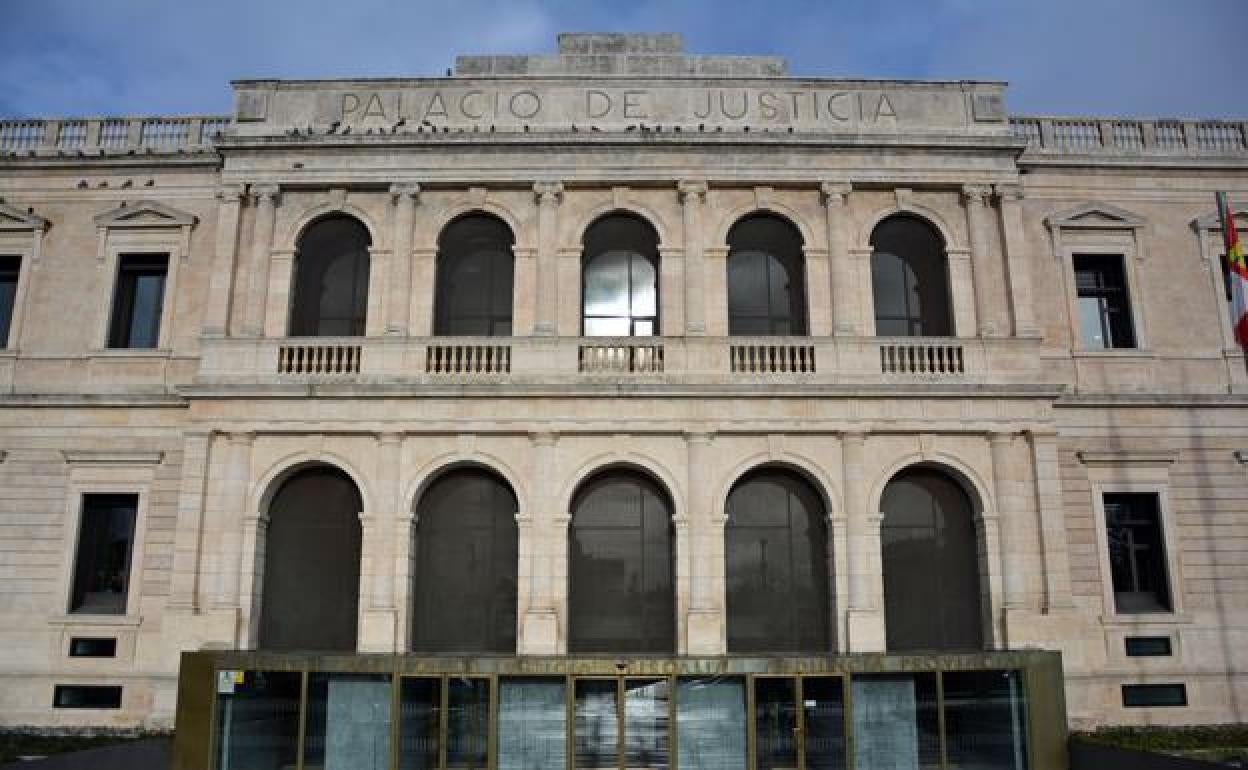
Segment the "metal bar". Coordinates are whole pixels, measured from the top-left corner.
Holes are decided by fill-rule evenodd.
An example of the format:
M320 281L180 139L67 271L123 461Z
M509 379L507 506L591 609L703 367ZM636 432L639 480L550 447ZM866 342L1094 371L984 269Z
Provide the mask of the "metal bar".
M300 673L300 695L297 739L296 770L304 770L306 734L307 707L309 684L309 672L305 667Z
M947 746L946 725L944 703L944 691L943 684L944 670L936 671L936 688L937 702L938 730L940 745L940 765L943 770L947 770L948 766L947 755Z
M439 678L439 705L438 728L438 769L443 770L447 767L447 757L449 732L448 728L449 722L449 688L450 676L444 675Z

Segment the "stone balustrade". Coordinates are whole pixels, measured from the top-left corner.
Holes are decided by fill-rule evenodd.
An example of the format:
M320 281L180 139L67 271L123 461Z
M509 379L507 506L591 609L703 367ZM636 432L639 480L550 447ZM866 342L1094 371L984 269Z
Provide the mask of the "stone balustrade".
M1163 155L1229 155L1248 154L1248 122L1224 121L1144 120L1103 119L1080 117L1013 117L1010 121L1013 132L1018 139L1027 141L1027 153L1070 155L1128 155L1132 154Z
M207 150L230 127L231 119L227 116L188 116L184 117L120 117L48 120L0 120L0 154L10 155L79 154L115 154L139 151L151 153Z

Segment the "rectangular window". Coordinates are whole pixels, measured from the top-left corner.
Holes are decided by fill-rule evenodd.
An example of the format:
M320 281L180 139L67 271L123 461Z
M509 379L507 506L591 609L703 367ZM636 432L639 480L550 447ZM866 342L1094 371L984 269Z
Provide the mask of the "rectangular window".
M1109 556L1116 610L1121 613L1171 612L1173 608L1166 565L1166 555L1161 523L1158 494L1152 493L1106 493L1103 498Z
M1127 657L1164 657L1173 655L1170 636L1125 637L1125 649Z
M21 258L17 256L0 256L0 348L12 347L12 343L9 339L11 325L15 304L17 287L20 271Z
M1174 684L1146 684L1122 685L1123 706L1128 708L1147 707L1184 707L1188 705L1185 686L1182 682Z
M1084 348L1092 350L1132 348L1136 346L1122 255L1112 254L1075 254L1073 258L1081 335Z
M138 499L136 494L88 494L83 496L82 512L76 553L70 611L77 613L102 614L125 614Z
M87 657L110 658L116 656L116 638L82 637L72 637L69 652L69 657Z
M101 709L117 709L121 708L122 686L72 685L56 685L54 689L54 708Z
M158 347L165 283L168 267L168 254L139 254L120 256L116 288L113 301L109 338L109 348L154 348Z

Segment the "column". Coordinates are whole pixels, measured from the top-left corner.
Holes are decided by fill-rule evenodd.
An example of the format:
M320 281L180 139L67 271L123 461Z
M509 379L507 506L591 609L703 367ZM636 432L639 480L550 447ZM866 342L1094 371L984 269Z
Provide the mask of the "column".
M984 337L999 336L999 331L992 316L990 297L993 284L991 277L990 254L988 254L986 200L992 189L985 185L963 185L962 194L966 208L971 262L979 335Z
M170 596L166 606L171 611L192 613L198 607L197 584L200 570L205 492L211 437L210 432L187 432L184 440L182 456L182 477L179 499L173 558Z
M1045 582L1045 612L1052 612L1072 609L1068 544L1065 524L1056 434L1031 431L1030 437L1036 483L1036 504L1038 509Z
M691 557L688 561L691 570L689 607L686 630L687 653L691 655L722 655L726 645L724 529L727 521L722 511L711 510L711 457L712 433L685 433L687 457L688 501Z
M247 271L248 279L246 301L243 311L244 322L242 331L245 336L260 337L263 332L265 320L270 257L275 223L275 207L280 193L277 185L254 185L251 190L256 208L251 248Z
M958 337L975 337L979 330L977 317L974 282L969 249L946 248L954 329L954 335Z
M1001 553L991 558L1000 558L1004 593L1003 597L1005 609L1024 607L1026 600L1024 570L1027 548L1023 536L1023 521L1024 509L1020 498L1018 477L1019 465L1012 456L1015 436L1008 433L991 433L988 438L991 450L996 506L1000 524Z
M684 238L685 333L691 336L706 335L705 317L706 307L704 284L704 262L702 250L701 214L708 187L704 181L686 181L678 182L678 189L682 206L682 218Z
M409 294L415 288L410 282L412 266L412 241L415 206L419 199L420 189L419 184L408 182L390 185L390 193L395 207L394 218L393 245L387 291L385 334L389 336L406 336L409 332Z
M241 202L244 188L237 184L220 186L215 195L219 202L216 229L216 242L209 282L208 295L204 312L203 331L204 336L226 336L230 323L230 311L234 284Z
M563 185L559 182L536 182L533 187L538 206L537 281L538 288L536 320L533 333L538 336L552 336L556 334L556 323L559 299L558 292L557 211L563 192Z
M523 655L558 655L562 648L559 636L561 600L566 600L566 558L568 517L556 510L556 454L558 435L553 433L535 433L530 435L533 457L532 510L526 512L521 522L519 550L521 562L519 568L521 582L518 588L523 606L517 652Z
M824 202L827 245L831 285L831 300L833 315L833 333L837 336L859 336L863 334L859 321L860 311L858 299L862 290L855 276L855 264L850 255L848 244L847 197L853 186L847 182L825 182L820 186Z
M1000 184L995 186L1002 223L1002 234L1014 331L1015 336L1040 336L1034 315L1031 275L1026 254L1026 239L1020 202L1023 196L1022 186L1018 184Z
M250 463L254 433L233 433L226 436L225 463L222 475L220 496L218 552L221 565L221 572L216 583L217 587L213 601L214 607L221 609L237 609L240 605L240 582L243 565L243 526L248 513L245 509L247 492L250 481Z
M879 513L868 512L865 470L865 433L853 432L843 435L843 485L847 519L847 565L849 592L847 647L850 652L882 651L885 646L885 633L883 616L875 597L882 593L882 582L880 550Z

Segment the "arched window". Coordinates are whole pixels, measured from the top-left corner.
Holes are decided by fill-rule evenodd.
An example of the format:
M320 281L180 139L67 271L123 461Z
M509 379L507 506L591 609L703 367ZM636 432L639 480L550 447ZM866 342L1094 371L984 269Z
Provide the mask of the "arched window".
M659 268L658 237L653 227L638 217L626 214L611 214L596 221L587 231L584 238L583 267L583 333L587 336L654 336L659 334Z
M447 473L435 481L422 496L417 511L411 638L411 649L424 652L514 654L516 647L518 550L517 501L509 486L495 474L482 469L460 469Z
M290 321L290 336L362 336L365 332L370 262L369 249L371 242L368 230L356 219L343 215L334 215L319 220L308 227L299 239L295 260L293 292Z
M269 520L264 547L264 569L259 642L260 649L284 651L292 650L355 651L357 644L357 617L361 554L360 495L353 481L338 469L326 466L316 466L297 472L283 483L269 505Z
M793 472L767 467L739 479L728 496L725 541L727 596L727 641L729 653L769 653L786 652L825 653L831 650L826 514L818 492Z
M568 643L569 653L673 653L675 649L675 603L674 594L671 507L666 493L648 478L634 471L617 470L605 472L584 484L573 501L569 549L570 555Z
M733 335L802 335L807 334L802 237L792 224L778 217L764 214L747 217L734 225L728 236L730 251L727 262L729 333Z
M883 220L872 233L872 282L875 312L876 332L877 336L950 336L952 331L947 265L942 238L932 226L916 217L908 215L896 215Z
M514 238L509 228L496 217L482 214L472 214L457 219L444 230L439 239L435 323L435 335L508 336L512 333L513 287L514 259L512 249Z
M926 468L913 468L898 474L885 488L881 502L883 518L881 535L887 645L890 651L927 650L980 650L983 644L979 564L972 503L961 485L943 472Z

